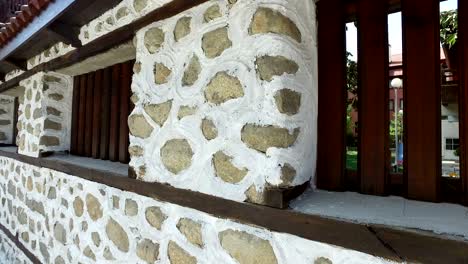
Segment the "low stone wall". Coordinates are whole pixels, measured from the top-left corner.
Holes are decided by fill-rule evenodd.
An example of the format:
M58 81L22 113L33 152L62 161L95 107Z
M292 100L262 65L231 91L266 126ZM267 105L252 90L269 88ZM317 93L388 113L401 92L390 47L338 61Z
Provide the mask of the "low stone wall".
M9 96L1 95L0 98L0 144L13 144L15 139L13 138L14 122L13 117L14 119L14 98Z
M9 237L0 230L0 264L28 264L32 263L30 259L9 239Z
M137 57L132 87L135 108L129 119L131 138L131 166L135 169L138 179L151 182L165 182L179 188L190 189L230 199L265 204L264 190L272 188L290 188L310 181L315 171L315 137L317 114L316 54L315 23L309 16L315 13L314 2L274 0L260 2L251 0L230 1L218 0L208 2L169 19L157 22L140 30L136 35Z
M307 240L294 236L275 232L214 217L201 212L115 189L48 169L36 167L6 158L0 158L0 223L14 234L18 234L20 240L42 263L155 263L239 263L243 264L252 263L313 263L317 264L342 263L388 263L383 260L368 255Z

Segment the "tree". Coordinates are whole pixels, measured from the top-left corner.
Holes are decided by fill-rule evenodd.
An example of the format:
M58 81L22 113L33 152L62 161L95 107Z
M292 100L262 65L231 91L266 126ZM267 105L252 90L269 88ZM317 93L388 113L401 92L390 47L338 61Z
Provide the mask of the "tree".
M357 109L358 81L358 67L357 62L351 59L352 54L348 52L347 53L347 91L351 93L353 96L348 101L348 105L352 105L353 109Z
M458 11L456 10L449 10L451 11L447 11L441 12L440 19L440 37L442 45L446 45L450 48L454 47L457 42L458 38Z
M395 133L397 133L398 138L401 140L403 136L404 132L403 117L403 113L401 110L399 113L395 113L397 116L396 121L395 123L395 118L392 118L390 122L390 126L389 130L391 144L394 145L395 145Z

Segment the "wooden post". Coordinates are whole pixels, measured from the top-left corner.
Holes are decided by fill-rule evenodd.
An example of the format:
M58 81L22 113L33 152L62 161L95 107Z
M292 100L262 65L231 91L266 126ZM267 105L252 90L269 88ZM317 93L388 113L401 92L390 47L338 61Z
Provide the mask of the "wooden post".
M441 174L441 94L440 71L440 48L439 25L439 0L402 0L402 6L404 69L404 96L405 139L405 170L407 178L407 193L409 198L430 201L438 201L439 185Z
M101 105L101 112L102 116L101 121L100 147L100 159L107 160L109 159L109 138L110 128L109 130L110 124L110 103L111 91L112 87L111 85L112 73L112 69L108 67L103 70L103 79Z
M95 76L94 72L92 72L87 74L86 93L86 117L85 126L84 149L84 154L87 158L92 156L92 137L93 115L93 105L94 83L94 76Z
M103 70L95 71L94 86L93 111L92 132L92 157L96 159L100 157L99 153L100 147L99 140L100 142L101 122L101 118L102 114L101 109L102 85L102 76Z
M133 61L122 63L121 74L121 81L120 94L121 102L120 111L119 134L119 161L122 163L128 163L129 159L129 153L128 149L129 145L129 133L128 120L130 105L130 92L132 71L132 67Z
M388 140L388 105L389 99L388 64L389 60L388 56L388 36L387 5L386 1L364 0L358 1L358 25L359 87L358 91L359 117L359 164L358 168L360 176L361 188L362 193L376 195L384 195L387 176Z
M459 104L460 118L460 163L461 175L463 186L463 195L464 203L468 205L468 4L466 0L458 0L458 10L459 20L458 24L459 28L458 44L459 56L460 60L459 64L460 88Z
M121 73L120 69L122 64L118 64L113 66L112 67L111 94L110 111L110 122L109 145L109 160L114 161L118 161L119 137L119 131L120 109L120 102L121 104L120 95L120 87L121 79L120 81Z
M84 149L85 131L86 109L86 91L87 75L81 75L80 77L79 75L80 81L79 106L78 125L77 151L76 155L83 156L84 154Z
M77 154L78 132L78 118L79 114L80 90L80 77L75 75L74 80L73 86L72 107L72 115L71 130L71 134L70 153L73 154Z
M319 86L318 125L317 158L317 184L318 188L337 191L344 190L345 168L345 155L346 103L347 97L346 88L346 46L345 25L343 5L341 0L328 0L317 2L318 38L318 82Z

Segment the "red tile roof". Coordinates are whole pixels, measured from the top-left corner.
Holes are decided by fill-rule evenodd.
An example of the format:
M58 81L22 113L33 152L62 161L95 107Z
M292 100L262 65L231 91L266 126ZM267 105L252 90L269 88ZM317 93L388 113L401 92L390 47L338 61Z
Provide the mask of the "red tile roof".
M0 47L4 46L34 20L42 11L46 9L50 2L52 2L55 0L29 0L28 5L22 5L20 11L17 11L15 16L10 17L9 21L1 25L0 34Z

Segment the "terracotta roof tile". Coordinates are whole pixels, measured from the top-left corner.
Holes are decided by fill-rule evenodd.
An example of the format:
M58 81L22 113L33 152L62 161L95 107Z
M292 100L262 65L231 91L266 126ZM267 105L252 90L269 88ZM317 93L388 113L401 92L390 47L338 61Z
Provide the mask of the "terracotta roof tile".
M49 4L55 0L29 0L27 5L22 5L19 11L16 11L15 16L9 18L9 21L1 25L0 32L0 47L4 46L19 33L35 19L42 11L46 9Z

